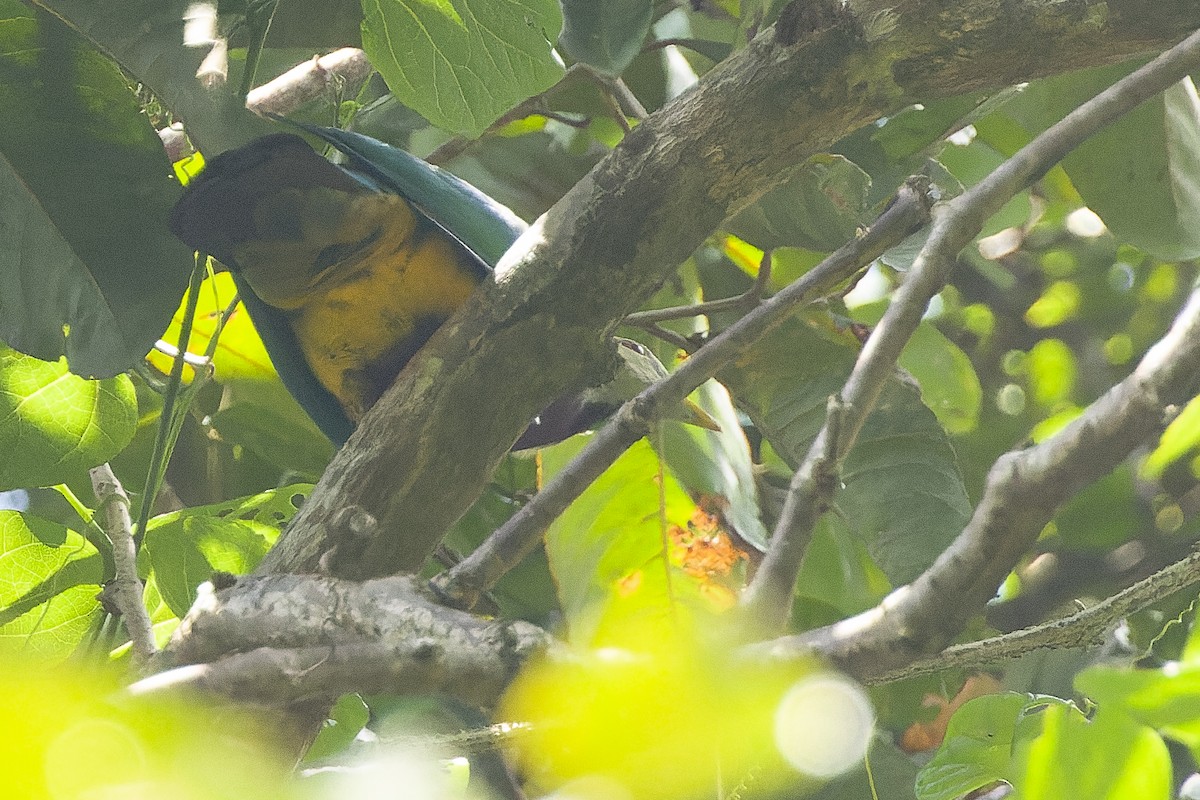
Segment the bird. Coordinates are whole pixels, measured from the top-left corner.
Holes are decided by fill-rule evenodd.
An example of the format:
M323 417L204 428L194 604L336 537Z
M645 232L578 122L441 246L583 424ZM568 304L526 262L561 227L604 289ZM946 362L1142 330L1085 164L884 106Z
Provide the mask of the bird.
M293 123L346 155L345 167L327 160L295 132L276 132L214 157L188 186L169 216L170 231L194 250L209 254L230 269L240 294L284 384L327 437L340 446L420 347L470 296L527 226L509 209L457 177L402 150L351 131ZM516 450L544 446L591 427L667 370L644 345L618 339L618 374L610 383L558 399L539 415L515 444ZM683 416L707 428L716 424L693 405Z

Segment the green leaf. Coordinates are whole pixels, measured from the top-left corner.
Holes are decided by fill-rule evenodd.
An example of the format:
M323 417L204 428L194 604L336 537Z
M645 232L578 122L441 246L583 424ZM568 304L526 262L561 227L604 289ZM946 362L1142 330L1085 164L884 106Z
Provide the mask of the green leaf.
M1183 663L1176 662L1158 670L1121 668L1109 666L1092 666L1076 676L1076 688L1103 707L1117 709L1141 723L1158 729L1165 735L1180 741L1191 749L1194 757L1200 754L1200 665L1186 655Z
M1041 715L1041 734L1014 747L1012 782L1022 800L1059 800L1066 797L1078 797L1093 800L1167 800L1171 795L1171 759L1163 740L1151 729L1137 723L1119 710L1102 705L1090 720L1068 705L1056 704L1045 709Z
M873 607L891 591L892 585L869 555L863 542L840 516L826 513L818 522L802 564L793 605L793 626L797 629L806 630L833 623Z
M80 534L64 526L20 512L0 510L0 624L7 624L69 589L83 585L89 587L93 595L104 578L102 559L93 546Z
M0 346L0 451L8 454L0 463L0 490L63 483L80 471L97 465L120 453L132 439L137 426L137 405L132 382L124 375L102 380L87 380L69 373L64 362L52 363L25 356Z
M277 467L281 473L306 481L316 481L334 455L334 447L306 417L300 417L294 404L289 402L287 397L280 397L278 405L270 406L264 403L245 400L226 406L211 417L212 424L223 440L249 449L270 465ZM246 394L249 388L265 400L273 394L283 393L281 385L275 382L262 382L260 386L237 388L231 394Z
M916 388L895 378L886 385L874 412L869 417L843 467L842 487L835 497L836 508L894 585L907 583L928 567L962 529L970 514L970 506L950 443L932 412L922 404ZM824 419L828 397L838 393L856 358L857 347L824 339L798 319L790 319L758 343L733 367L718 376L774 448L793 469L801 462Z
M144 546L158 589L169 608L177 617L183 617L194 601L196 588L217 570L239 574L251 572L275 541L281 529L292 517L311 488L309 484L299 484L215 505L192 508L155 517L148 526Z
M977 138L966 144L951 144L942 150L938 158L938 163L965 187L974 186L986 178L1007 159L988 143ZM1022 191L1013 197L994 215L987 220L979 234L980 238L992 235L1008 228L1023 226L1030 217L1031 205L1028 191ZM940 186L945 181L939 181Z
M793 246L826 253L831 252L854 238L866 215L871 179L862 169L844 157L830 154L819 154L810 158L796 176L783 186L769 193L753 206L735 216L726 226L730 232L764 250Z
M723 519L734 528L741 539L765 552L769 534L759 516L759 505L753 464L747 441L736 412L726 390L715 382L709 381L693 395L699 406L720 425L721 431L713 431L678 422L668 421L663 424L664 456L672 472L693 497L706 497L716 500Z
M0 627L0 650L53 661L65 659L79 646L102 610L96 598L98 588L91 585L76 585L61 592L19 617Z
M15 511L0 511L0 652L31 654L39 658L58 660L72 652L87 632L100 607L96 597L101 582L105 579L102 559L93 546L80 534L64 526Z
M160 141L118 68L50 14L32 12L15 0L1 0L0 7L0 227L7 232L0 240L0 338L15 348L48 361L65 355L76 374L107 377L120 373L142 358L167 326L188 278L193 259L187 248L167 232L165 216L180 192Z
M661 488L666 504L660 517L659 459L645 438L629 449L562 514L547 531L545 540L550 566L558 587L560 603L570 625L572 641L584 644L594 643L604 622L619 628L612 610L628 613L665 613L669 594L664 581L663 524L685 526L696 507L672 475L664 474ZM543 450L544 471L548 477L560 470L586 439L575 436L568 442ZM686 581L681 574L677 582L681 585Z
M1154 524L1138 500L1131 466L1123 463L1107 475L1086 487L1073 497L1065 507L1058 512L1055 518L1058 539L1065 548L1072 550L1088 550L1095 552L1113 549L1135 537L1138 531L1147 529Z
M651 0L561 0L563 22L559 42L569 56L612 76L620 75L639 53L650 29L653 7Z
M345 752L370 720L370 710L359 694L346 694L340 698L329 713L317 736L304 756L304 762L314 762Z
M553 59L551 45L561 26L561 15L556 0L376 0L364 3L363 47L398 99L441 128L473 137L480 135L495 119L523 100L552 86L563 74L562 66Z
M49 9L102 52L120 64L121 68L151 89L158 100L187 122L188 136L209 158L225 150L243 145L274 130L274 125L245 108L245 100L229 87L209 87L196 76L198 68L211 49L211 43L184 47L184 25L193 0L123 0L119 2L97 2L93 0L39 0L39 5ZM140 274L160 280L162 265L154 271ZM181 286L186 286L190 265L183 273ZM156 216L165 218L168 202ZM230 86L236 86L236 76L232 75ZM148 251L157 255L160 251L156 247Z
M1160 478L1167 467L1184 456L1192 455L1200 445L1200 398L1193 398L1165 429L1156 448L1147 456L1142 466L1143 476L1150 480L1156 480Z
M1005 779L1009 771L1009 758L1020 716L1029 706L1030 696L1013 693L1003 693L976 698L965 703L950 720L942 745L932 759L918 772L916 790L918 800L953 800L975 790Z
M493 483L447 534L443 544L459 553L471 552L513 515L521 506L520 500L536 490L536 465L532 459L510 454L495 475ZM522 619L545 625L558 615L558 604L556 592L544 549L539 546L502 577L488 594L495 600L497 608L504 616Z
M1189 77L1152 98L1084 142L1064 159L1062 166L1088 207L1095 211L1118 238L1164 260L1177 261L1200 257L1200 230L1194 222L1200 215L1200 100ZM1034 82L1004 110L1033 133L1041 132L1081 103L1136 68L1139 64L1120 64Z

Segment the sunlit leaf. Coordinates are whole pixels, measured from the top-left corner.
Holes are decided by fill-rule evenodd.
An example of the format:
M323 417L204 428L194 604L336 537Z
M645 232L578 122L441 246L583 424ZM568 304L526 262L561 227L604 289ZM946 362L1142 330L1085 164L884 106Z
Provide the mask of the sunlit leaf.
M244 307L239 302L223 328L214 353L212 363L214 377L221 382L243 379L269 380L277 377L269 357ZM203 280L199 291L196 312L189 341L189 352L196 356L202 356L207 350L221 316L235 296L237 290L229 273L221 272ZM185 295L161 339L177 347L187 300ZM165 374L170 372L172 358L155 350L148 360Z
M1165 744L1155 731L1136 722L1118 709L1103 705L1088 719L1070 706L1054 704L1042 711L1040 735L1019 744L1015 751L1012 781L1021 797L1031 800L1058 800L1069 796L1093 798L1097 800L1167 800L1171 795L1171 759Z
M977 789L1008 779L1010 772L1010 756L1021 715L1030 707L1031 699L1027 694L1003 693L976 698L965 703L951 719L946 731L942 746L918 775L916 788L918 800L953 800Z
M784 709L781 704L790 687L803 693L806 681L841 680L802 664L785 670L756 667L752 675L728 661L721 649L712 649L713 631L698 639L687 622L644 619L627 626L620 637L603 650L581 653L571 659L554 659L531 665L514 683L501 709L504 718L531 721L530 733L520 740L521 753L544 787L570 795L588 786L604 797L634 797L656 800L707 795L722 779L735 780L753 768L757 789L800 779L780 758L777 737L781 715L787 731L803 731L783 747L810 744L806 752L815 753L826 744L843 741L840 724L851 715L828 716L828 709ZM855 727L856 736L869 735L868 728ZM854 760L856 756L838 747L841 756Z
M35 653L52 658L65 656L78 644L99 607L95 597L105 576L102 561L95 549L82 535L63 526L14 511L0 511L0 650Z
M292 518L311 486L300 484L219 504L192 508L155 517L147 528L144 547L163 599L177 617L182 617L195 599L196 588L217 570L238 574L251 571L275 541L281 528Z
M273 751L273 739L251 715L229 707L208 707L179 699L113 702L122 689L114 674L105 675L77 663L57 670L42 670L29 661L7 659L0 668L0 726L4 731L4 747L0 748L0 769L5 777L5 794L15 798L79 798L90 797L253 798L276 800L295 796L287 779L291 762Z
M555 521L546 534L546 549L559 593L560 603L570 625L572 642L585 643L620 630L621 624L645 615L656 617L677 613L672 601L683 598L691 580L681 572L671 570L671 588L667 584L668 565L663 554L669 526L686 527L697 507L669 472L662 477L661 486L665 507L660 499L660 461L645 439L628 450ZM555 474L579 445L576 441L542 451L546 476Z
M549 87L563 75L563 68L552 57L551 46L562 24L557 0L437 0L377 0L364 4L363 47L398 99L441 128L475 137L484 131L495 119L521 101Z
M129 444L136 430L137 406L132 381L124 375L101 380L88 380L71 374L64 362L51 363L20 354L0 345L0 450L7 454L0 462L0 490L50 485L67 481L81 470L93 467L115 456Z

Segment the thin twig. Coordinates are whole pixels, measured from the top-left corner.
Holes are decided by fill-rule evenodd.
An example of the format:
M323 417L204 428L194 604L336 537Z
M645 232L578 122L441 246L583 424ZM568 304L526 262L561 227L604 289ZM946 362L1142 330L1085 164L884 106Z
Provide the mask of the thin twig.
M1184 77L1200 63L1200 32L1085 103L1032 141L980 183L936 211L931 233L883 318L864 347L840 395L844 410L836 455L839 463L853 443L932 297L944 286L956 263L958 253L972 241L984 224L1010 199L1041 176L1086 138ZM826 463L828 423L813 442L805 461L795 475L764 561L742 601L753 619L767 630L781 628L789 615L794 585L816 521L831 502L838 481L827 479L837 464ZM966 598L949 597L950 604Z
M870 263L882 253L925 225L929 216L928 181L914 179L905 185L891 204L868 231L826 258L823 262L730 327L690 357L669 377L655 384L620 409L611 422L599 431L568 467L554 477L537 495L459 564L434 580L434 586L445 599L461 607L471 607L481 591L490 587L534 548L548 525L623 452L647 432L650 422L661 417L660 409L674 408L701 384L723 368L801 304L821 296Z
M689 354L695 352L698 348L698 338L694 339L656 324L649 324L641 327L647 332Z
M1200 550L1193 553L1096 604L1066 617L991 638L950 647L935 656L923 658L897 669L869 678L867 682L874 684L888 683L954 668L972 670L994 667L999 660L1019 657L1036 649L1083 647L1101 644L1106 636L1119 621L1160 601L1171 594L1200 582Z
M142 585L137 573L137 551L133 536L129 497L107 462L90 470L93 491L104 514L103 530L111 543L115 570L113 581L114 590L113 597L131 640L134 663L139 667L144 667L156 651L151 621L142 598Z
M751 287L745 292L736 296L688 305L649 310L632 313L623 320L623 324L650 330L650 323L693 317L723 312L733 312L753 309L760 303L769 284L771 272L771 252L767 251L763 256L759 270Z

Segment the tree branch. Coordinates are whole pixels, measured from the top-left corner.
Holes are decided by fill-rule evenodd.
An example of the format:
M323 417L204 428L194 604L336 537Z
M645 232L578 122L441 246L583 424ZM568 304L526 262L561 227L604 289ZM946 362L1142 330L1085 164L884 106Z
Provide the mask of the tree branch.
M1134 372L1087 408L1083 414L1051 438L1025 450L1005 453L990 470L984 495L963 532L926 572L911 584L896 590L875 608L837 624L776 641L769 649L775 657L789 657L815 649L861 680L888 673L925 655L938 652L994 594L997 586L1036 539L1061 504L1086 485L1107 473L1163 426L1171 406L1189 401L1200 383L1200 290L1195 290L1166 336L1148 352Z
M984 224L1012 197L1040 177L1083 140L1200 66L1200 32L1194 35L1093 98L1033 140L981 182L935 211L935 220L928 239L885 314L864 347L835 407L839 413L830 415L794 477L766 556L743 600L756 624L777 629L788 619L795 582L817 520L831 504L840 465L873 408L900 355L934 295L945 285L962 249L976 237ZM1004 562L998 578L983 597L972 596L971 613L981 607L1032 540L1017 530L1013 535L1020 548L1005 548L1012 559ZM961 608L963 598L951 593L943 599ZM988 575L997 572L995 562Z
M354 48L342 48L324 56L313 58L295 67L276 78L250 91L246 98L246 107L257 114L263 115L291 113L305 103L321 96L338 84L355 87L365 82L374 69L362 50Z
M441 692L484 707L492 707L524 661L544 652L555 658L569 658L549 634L526 623L494 623L430 604L410 578L382 579L359 584L312 576L279 576L241 580L236 590L214 591L209 583L202 587L200 601L187 619L187 640L184 660L214 658L210 663L189 663L135 683L130 691L141 694L190 688L278 708L355 691L407 694ZM869 684L887 683L954 668L978 669L1043 648L1085 647L1099 643L1117 622L1170 594L1200 582L1200 551L1193 554L1087 609L1053 622L997 637L952 647L935 656L922 658L885 671L858 670L857 676ZM796 636L743 646L739 656L754 662L807 661L814 654L837 654L824 642L807 642ZM302 622L292 630L284 623L297 618Z
M359 583L312 576L280 575L241 579L220 591L203 584L198 600L176 633L159 666L181 665L134 685L137 692L154 691L185 685L279 707L354 691L412 694L445 693L469 703L487 706L495 702L525 660L551 646L551 637L535 626L519 621L490 621L438 605L409 577L386 578Z
M1041 648L1077 648L1099 644L1118 622L1176 592L1200 582L1200 552L1194 551L1189 555L1093 606L1066 617L992 638L953 646L932 657L921 658L894 670L867 677L867 682L875 684L892 682L953 668L976 670L995 667L997 661L1018 657Z
M138 577L137 564L137 549L133 537L129 497L107 462L92 469L90 473L94 494L105 516L103 530L111 543L115 571L112 596L131 640L134 663L141 669L157 653L151 621L142 599L142 584Z

